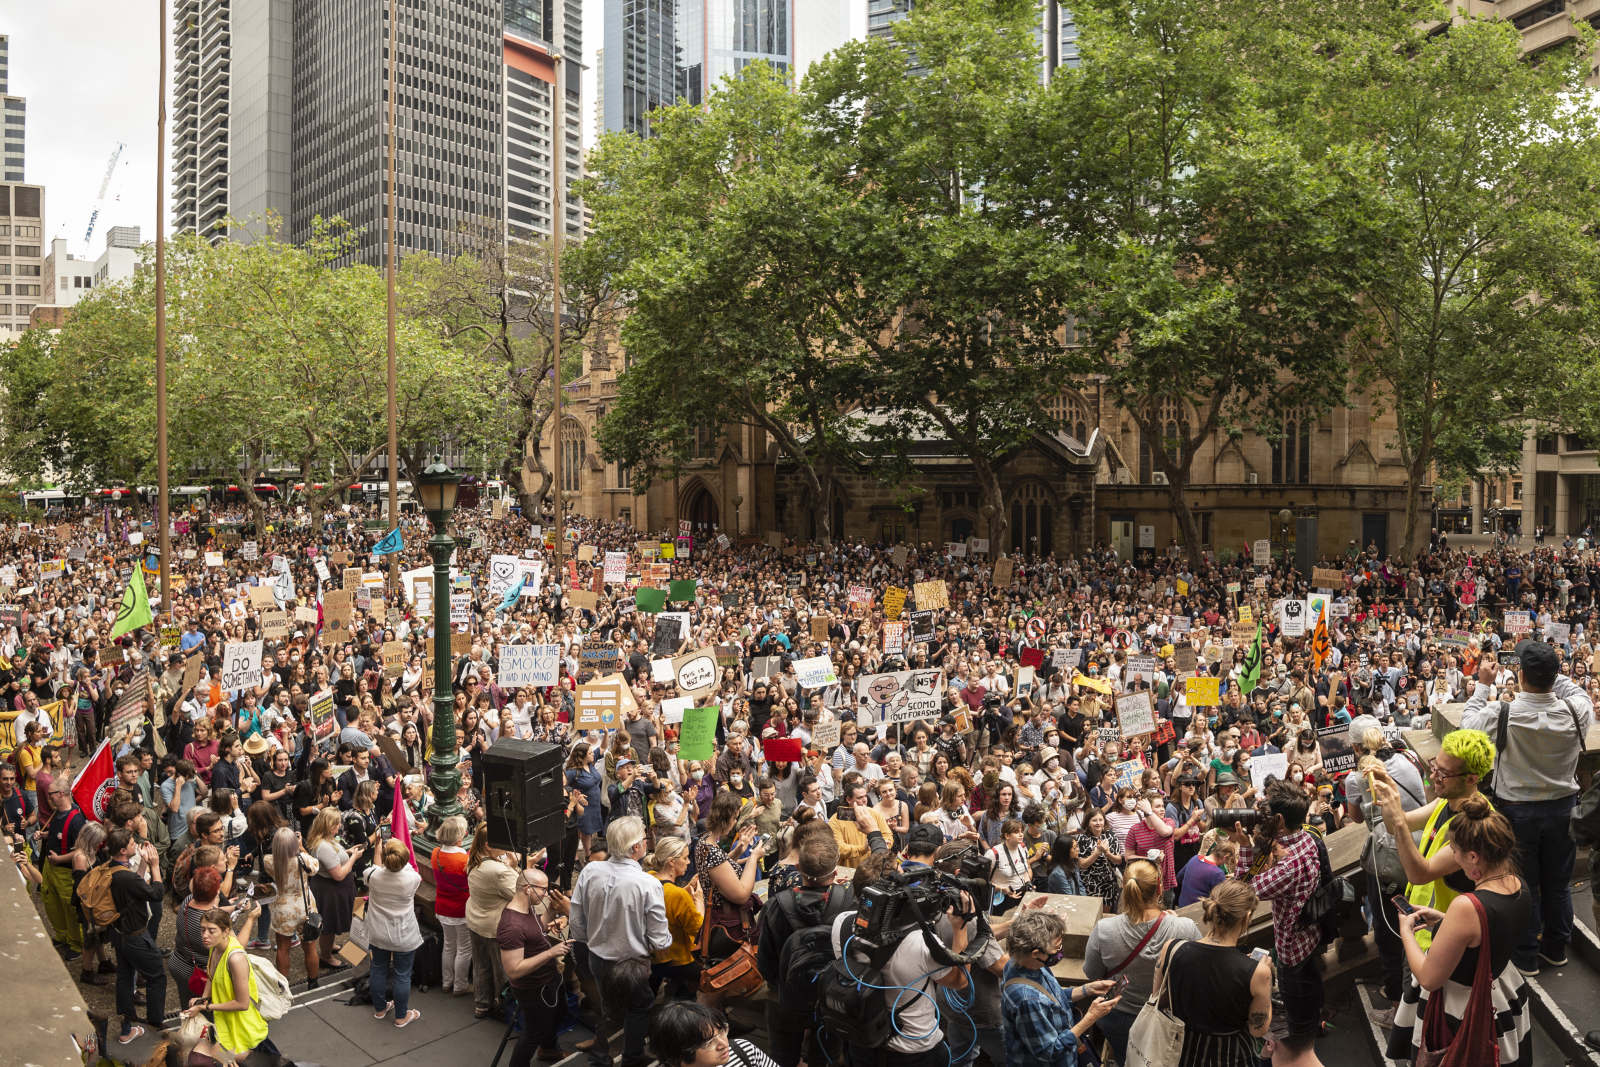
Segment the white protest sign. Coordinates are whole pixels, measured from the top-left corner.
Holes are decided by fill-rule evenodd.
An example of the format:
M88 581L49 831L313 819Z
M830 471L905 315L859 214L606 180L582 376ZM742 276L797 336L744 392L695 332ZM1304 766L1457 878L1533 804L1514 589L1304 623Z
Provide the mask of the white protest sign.
M626 580L626 576L628 557L627 553L622 551L607 551L604 556L603 571L603 582L611 584L623 584Z
M247 540L242 542L240 549L240 555L242 559L253 561L259 559L259 543L255 540Z
M811 747L827 753L840 744L841 723L837 721L817 722L812 732Z
M1275 753L1252 757L1248 765L1252 783L1258 794L1263 794L1267 784L1266 779L1270 776L1282 779L1286 778L1289 758L1288 753Z
M858 721L864 725L938 718L943 688L943 673L935 668L868 675L857 681Z
M219 675L219 687L225 691L252 688L260 684L262 677L263 640L225 644L223 667Z
M1123 737L1130 738L1155 733L1156 721L1150 693L1147 689L1135 692L1122 694L1116 698L1115 706Z
M497 554L490 557L487 589L489 600L498 602L503 599L506 593L517 584L520 571L520 562L519 557L512 555Z
M543 560L536 560L524 558L519 558L518 562L519 570L519 580L523 580L522 591L522 598L528 598L537 597L541 592L545 564Z
M224 566L224 558L222 552L214 551L206 551L204 559L204 566L208 568L219 568Z
M650 661L651 681L657 683L666 684L675 682L675 675L672 659L655 659Z
M1265 568L1270 566L1271 558L1271 544L1270 539L1259 539L1254 542L1252 548L1252 564L1258 568Z
M504 688L535 686L551 686L556 685L560 646L555 644L502 645L499 661L499 684Z
M675 697L663 699L660 705L663 724L669 725L680 724L683 720L685 711L694 706L694 697Z
M810 689L822 688L838 682L830 656L823 655L794 661L793 665L798 681L802 687Z
M1300 637L1305 634L1307 625L1306 602L1300 599L1287 599L1280 602L1280 620L1281 630L1284 637Z

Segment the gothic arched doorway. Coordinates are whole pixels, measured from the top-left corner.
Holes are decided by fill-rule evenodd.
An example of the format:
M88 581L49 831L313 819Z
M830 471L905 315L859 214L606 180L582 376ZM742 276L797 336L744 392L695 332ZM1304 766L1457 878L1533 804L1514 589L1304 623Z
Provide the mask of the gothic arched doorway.
M710 533L718 524L719 510L715 499L703 484L696 484L686 494L682 517L690 521L696 537L702 537Z

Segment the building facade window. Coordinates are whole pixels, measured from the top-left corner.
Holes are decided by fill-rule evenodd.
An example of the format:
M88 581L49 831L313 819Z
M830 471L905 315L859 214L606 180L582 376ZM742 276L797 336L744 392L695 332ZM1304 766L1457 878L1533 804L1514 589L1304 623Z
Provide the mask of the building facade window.
M1043 556L1053 552L1053 506L1048 492L1043 485L1031 481L1024 483L1013 493L1010 508L1010 539L1012 553L1026 552Z
M1184 463L1183 448L1190 435L1190 423L1187 413L1179 402L1171 399L1165 399L1159 404L1154 421L1167 457L1174 464L1180 466ZM1139 483L1149 483L1158 469L1155 465L1155 451L1147 440L1141 427L1139 454Z
M1064 390L1046 402L1046 412L1052 422L1063 432L1070 435L1081 443L1086 442L1095 424L1089 417L1089 408L1085 401L1074 390Z
M1296 411L1285 416L1282 423L1280 435L1271 442L1271 481L1275 484L1306 484L1310 482L1310 469L1312 420L1303 412Z
M562 450L560 480L561 492L577 492L581 490L581 475L586 458L585 451L586 440L582 426L574 419L564 419L561 430L561 444Z

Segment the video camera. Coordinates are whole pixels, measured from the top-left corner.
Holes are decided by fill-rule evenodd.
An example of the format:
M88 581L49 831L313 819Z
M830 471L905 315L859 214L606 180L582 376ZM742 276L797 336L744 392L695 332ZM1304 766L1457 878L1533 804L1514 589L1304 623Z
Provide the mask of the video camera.
M982 907L991 891L992 860L975 847L947 856L933 866L889 873L864 888L851 934L877 968L882 966L906 937L920 930L934 960L944 966L965 966L976 959L992 938ZM969 924L975 923L965 952L954 953L934 932L939 919L952 909Z

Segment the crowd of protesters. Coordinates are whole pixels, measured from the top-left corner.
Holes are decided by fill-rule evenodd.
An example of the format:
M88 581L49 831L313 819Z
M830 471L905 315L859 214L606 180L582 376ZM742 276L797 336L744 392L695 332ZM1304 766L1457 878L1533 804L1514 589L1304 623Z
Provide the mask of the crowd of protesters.
M1458 1029L1486 980L1503 1064L1531 1064L1523 977L1564 962L1572 930L1570 810L1599 679L1598 564L1585 540L1477 552L1437 539L1406 565L1357 548L1320 564L1325 583L1244 551L1191 564L1178 552L992 561L963 547L732 541L708 529L652 541L624 524L572 520L561 565L503 595L486 580L492 555L551 559L548 532L500 505L456 513L455 585L471 602L453 611L452 688L462 815L442 820L428 856L408 842L429 823L434 736L433 605L414 591L347 577L342 563L385 576L394 557L368 555L382 534L347 507L313 530L304 512L273 510L260 530L235 513L194 516L174 540L172 590L153 625L109 639L131 570L147 558L121 515L78 515L0 527L0 695L23 726L0 776L0 816L61 950L86 984L114 975L123 1042L178 1008L205 1011L224 1050L272 1049L243 949L271 952L280 973L298 948L313 986L331 971L363 897L375 1020L409 1026L411 976L430 940L414 909L423 867L432 883L441 987L497 1018L513 999L523 1022L512 1062L554 1061L570 1004L583 1005L592 1064L825 1062L825 1055L891 1065L1121 1062L1152 998L1186 1021L1183 1064L1313 1063L1324 1019L1320 960L1328 938L1304 913L1330 878L1324 838L1355 822L1373 830L1358 876L1381 954L1393 1056L1416 1056L1433 1001ZM831 1041L814 1007L779 996L799 934L853 912L874 881L969 854L982 861L991 891L942 917L938 936L959 953L981 911L993 935L974 959L943 968L915 941L881 966L886 988L899 990L885 1047ZM503 737L562 747L566 834L523 856L490 847L483 818L484 755ZM695 648L718 649L721 675L692 703L719 708L710 759L680 753L683 706L667 660ZM1065 928L1039 893L1096 899L1100 917L1070 979L1058 979ZM501 686L502 649L531 643L560 646L555 685ZM738 1001L716 977L752 968L768 988L763 1042L739 1039ZM628 691L610 729L580 729L578 689L615 673ZM115 756L115 788L96 813L71 789L72 774L104 740ZM271 621L259 685L222 690L226 646L262 638ZM1466 702L1466 721L1425 761L1402 740L1446 705ZM874 676L935 670L924 712L896 713ZM1259 901L1273 909L1273 947L1252 957L1237 946ZM669 631L640 587L671 583L688 626ZM400 568L425 566L426 523L404 521ZM1152 730L1126 732L1117 700L1145 692ZM359 587L349 627L328 626L327 593ZM1286 635L1288 602L1312 607L1321 623ZM604 581L606 554L626 553L625 580ZM312 709L330 697L336 726L323 731ZM286 570L292 592L251 596ZM155 947L162 923L176 927L176 949ZM109 867L110 910L90 872ZM1198 924L1171 909L1201 904Z

